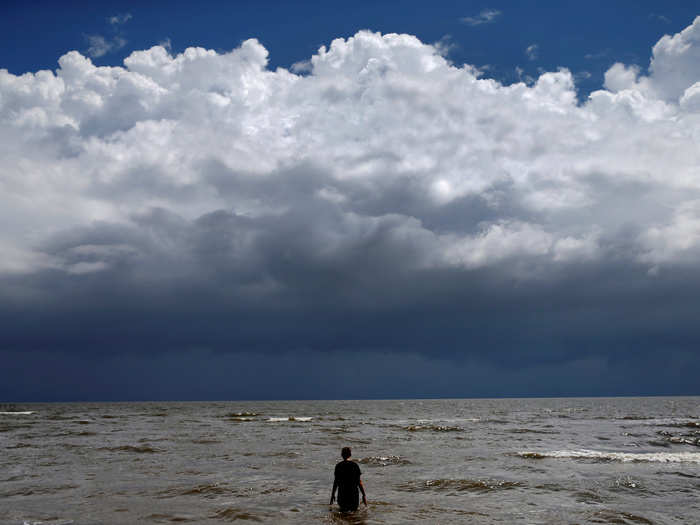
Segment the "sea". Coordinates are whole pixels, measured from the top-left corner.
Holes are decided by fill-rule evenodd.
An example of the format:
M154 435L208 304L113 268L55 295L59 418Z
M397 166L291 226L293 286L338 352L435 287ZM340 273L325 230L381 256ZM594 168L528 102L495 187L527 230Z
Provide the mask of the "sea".
M163 402L24 404L0 412L0 523L24 525L201 523L378 524L696 524L700 523L700 397L642 397L638 398L459 399L412 400ZM353 513L342 513L329 504L334 468L345 445L360 466L369 504Z

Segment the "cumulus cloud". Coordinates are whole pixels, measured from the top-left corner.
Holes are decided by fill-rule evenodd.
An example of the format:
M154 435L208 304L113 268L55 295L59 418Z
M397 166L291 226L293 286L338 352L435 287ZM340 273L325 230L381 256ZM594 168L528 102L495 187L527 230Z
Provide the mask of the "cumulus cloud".
M492 23L502 14L501 11L494 9L483 9L478 15L469 17L464 17L460 19L463 23L471 26L475 26Z
M657 100L667 103L677 104L685 94L686 90L693 90L695 85L700 79L700 72L696 66L700 57L700 17L697 17L691 25L675 35L665 35L653 47L651 61L649 65L649 75L640 76L640 68L636 65L627 65L617 62L605 75L605 87L613 91L627 90L636 93L650 100Z
M321 48L302 69L309 75L267 70L267 51L254 39L225 55L196 47L172 57L162 45L130 54L122 67L98 67L75 51L60 58L58 71L16 76L3 71L0 81L4 129L5 223L14 225L4 240L19 250L41 250L41 240L55 232L97 221L133 225L135 216L161 208L190 221L221 209L256 222L283 214L301 215L304 209L326 210L342 220L318 226L341 243L386 220L403 231L404 239L430 244L431 266L455 265L452 247L478 243L480 255L468 258L485 265L504 256L497 243L481 242L520 223L508 236L526 238L512 254L529 254L531 232L537 230L549 239L588 238L595 227L612 234L627 220L651 229L663 215L673 224L673 213L696 188L697 151L694 145L696 74L689 65L696 52L689 34L700 26L697 21L690 29L656 44L649 76L642 76L638 67L615 64L605 75L605 87L579 106L572 75L567 69L543 74L531 85L505 85L480 77L473 67L452 67L436 48L407 35L382 35L364 31ZM669 203L646 219L633 207L611 214L604 211L616 186L623 183L642 185L649 194L663 188ZM475 198L482 204L479 214L466 209ZM333 231L349 220L355 225L354 231Z
M85 348L85 334L65 318L90 320L92 348L130 346L95 306L106 307L148 348L175 346L223 349L356 347L482 355L483 349L496 344L504 350L488 359L557 359L574 351L573 338L593 349L613 331L607 311L626 312L615 325L618 345L634 346L637 325L628 321L640 303L639 290L677 292L673 272L689 272L691 282L700 283L695 263L700 252L700 153L698 149L700 18L679 34L662 38L654 47L648 75L634 65L616 64L605 74L605 87L578 104L573 74L566 69L542 74L530 84L503 85L468 65L449 64L439 46L425 44L412 36L362 31L347 39L337 39L292 70L268 70L268 51L254 38L226 54L194 47L174 56L162 45L130 54L122 67L99 67L75 50L60 57L58 70L14 75L0 69L0 248L0 316L12 327L1 344L47 349L42 336L26 334L17 314L33 307L55 312L53 344ZM661 331L671 325L647 311L637 314ZM493 21L492 10L479 19Z

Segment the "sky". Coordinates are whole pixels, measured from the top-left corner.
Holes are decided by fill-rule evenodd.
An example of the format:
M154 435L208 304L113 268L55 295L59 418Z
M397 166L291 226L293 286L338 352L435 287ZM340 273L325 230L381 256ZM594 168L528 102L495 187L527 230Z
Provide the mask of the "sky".
M690 2L494 2L296 2L65 2L4 3L0 10L0 337L0 402L70 401L648 395L699 395L700 389L700 5Z

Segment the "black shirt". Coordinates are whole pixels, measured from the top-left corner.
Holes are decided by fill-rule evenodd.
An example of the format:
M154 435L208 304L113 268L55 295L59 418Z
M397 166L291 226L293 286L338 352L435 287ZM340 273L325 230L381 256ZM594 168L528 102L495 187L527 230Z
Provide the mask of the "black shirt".
M359 466L355 462L344 460L335 465L335 482L338 487L338 503L342 510L356 510L359 505L359 485L361 473Z

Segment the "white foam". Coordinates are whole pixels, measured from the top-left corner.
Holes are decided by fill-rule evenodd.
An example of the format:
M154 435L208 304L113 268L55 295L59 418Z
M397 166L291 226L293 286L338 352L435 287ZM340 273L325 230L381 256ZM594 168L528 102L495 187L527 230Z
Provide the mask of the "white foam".
M36 413L33 411L2 411L4 412L0 412L0 415L30 415Z
M671 426L698 425L699 423L697 420L685 418L657 418L655 419L646 419L639 422L639 424L643 425L652 426Z
M64 520L60 521L26 521L22 524L24 525L71 525L73 524L73 520Z
M272 417L268 418L268 422L284 422L288 421L297 422L308 422L312 420L312 417L306 417L290 416L288 417Z
M630 462L648 462L677 463L686 462L700 464L700 453L692 452L686 452L666 453L667 452L648 453L608 452L582 449L577 450L566 450L539 452L529 451L519 452L518 455L522 457L568 458L571 459L595 459L611 461Z
M475 422L479 422L482 420L479 418L443 418L441 419L420 419L416 420L417 425L418 424L447 423L452 423ZM401 422L409 423L411 420L401 420Z

